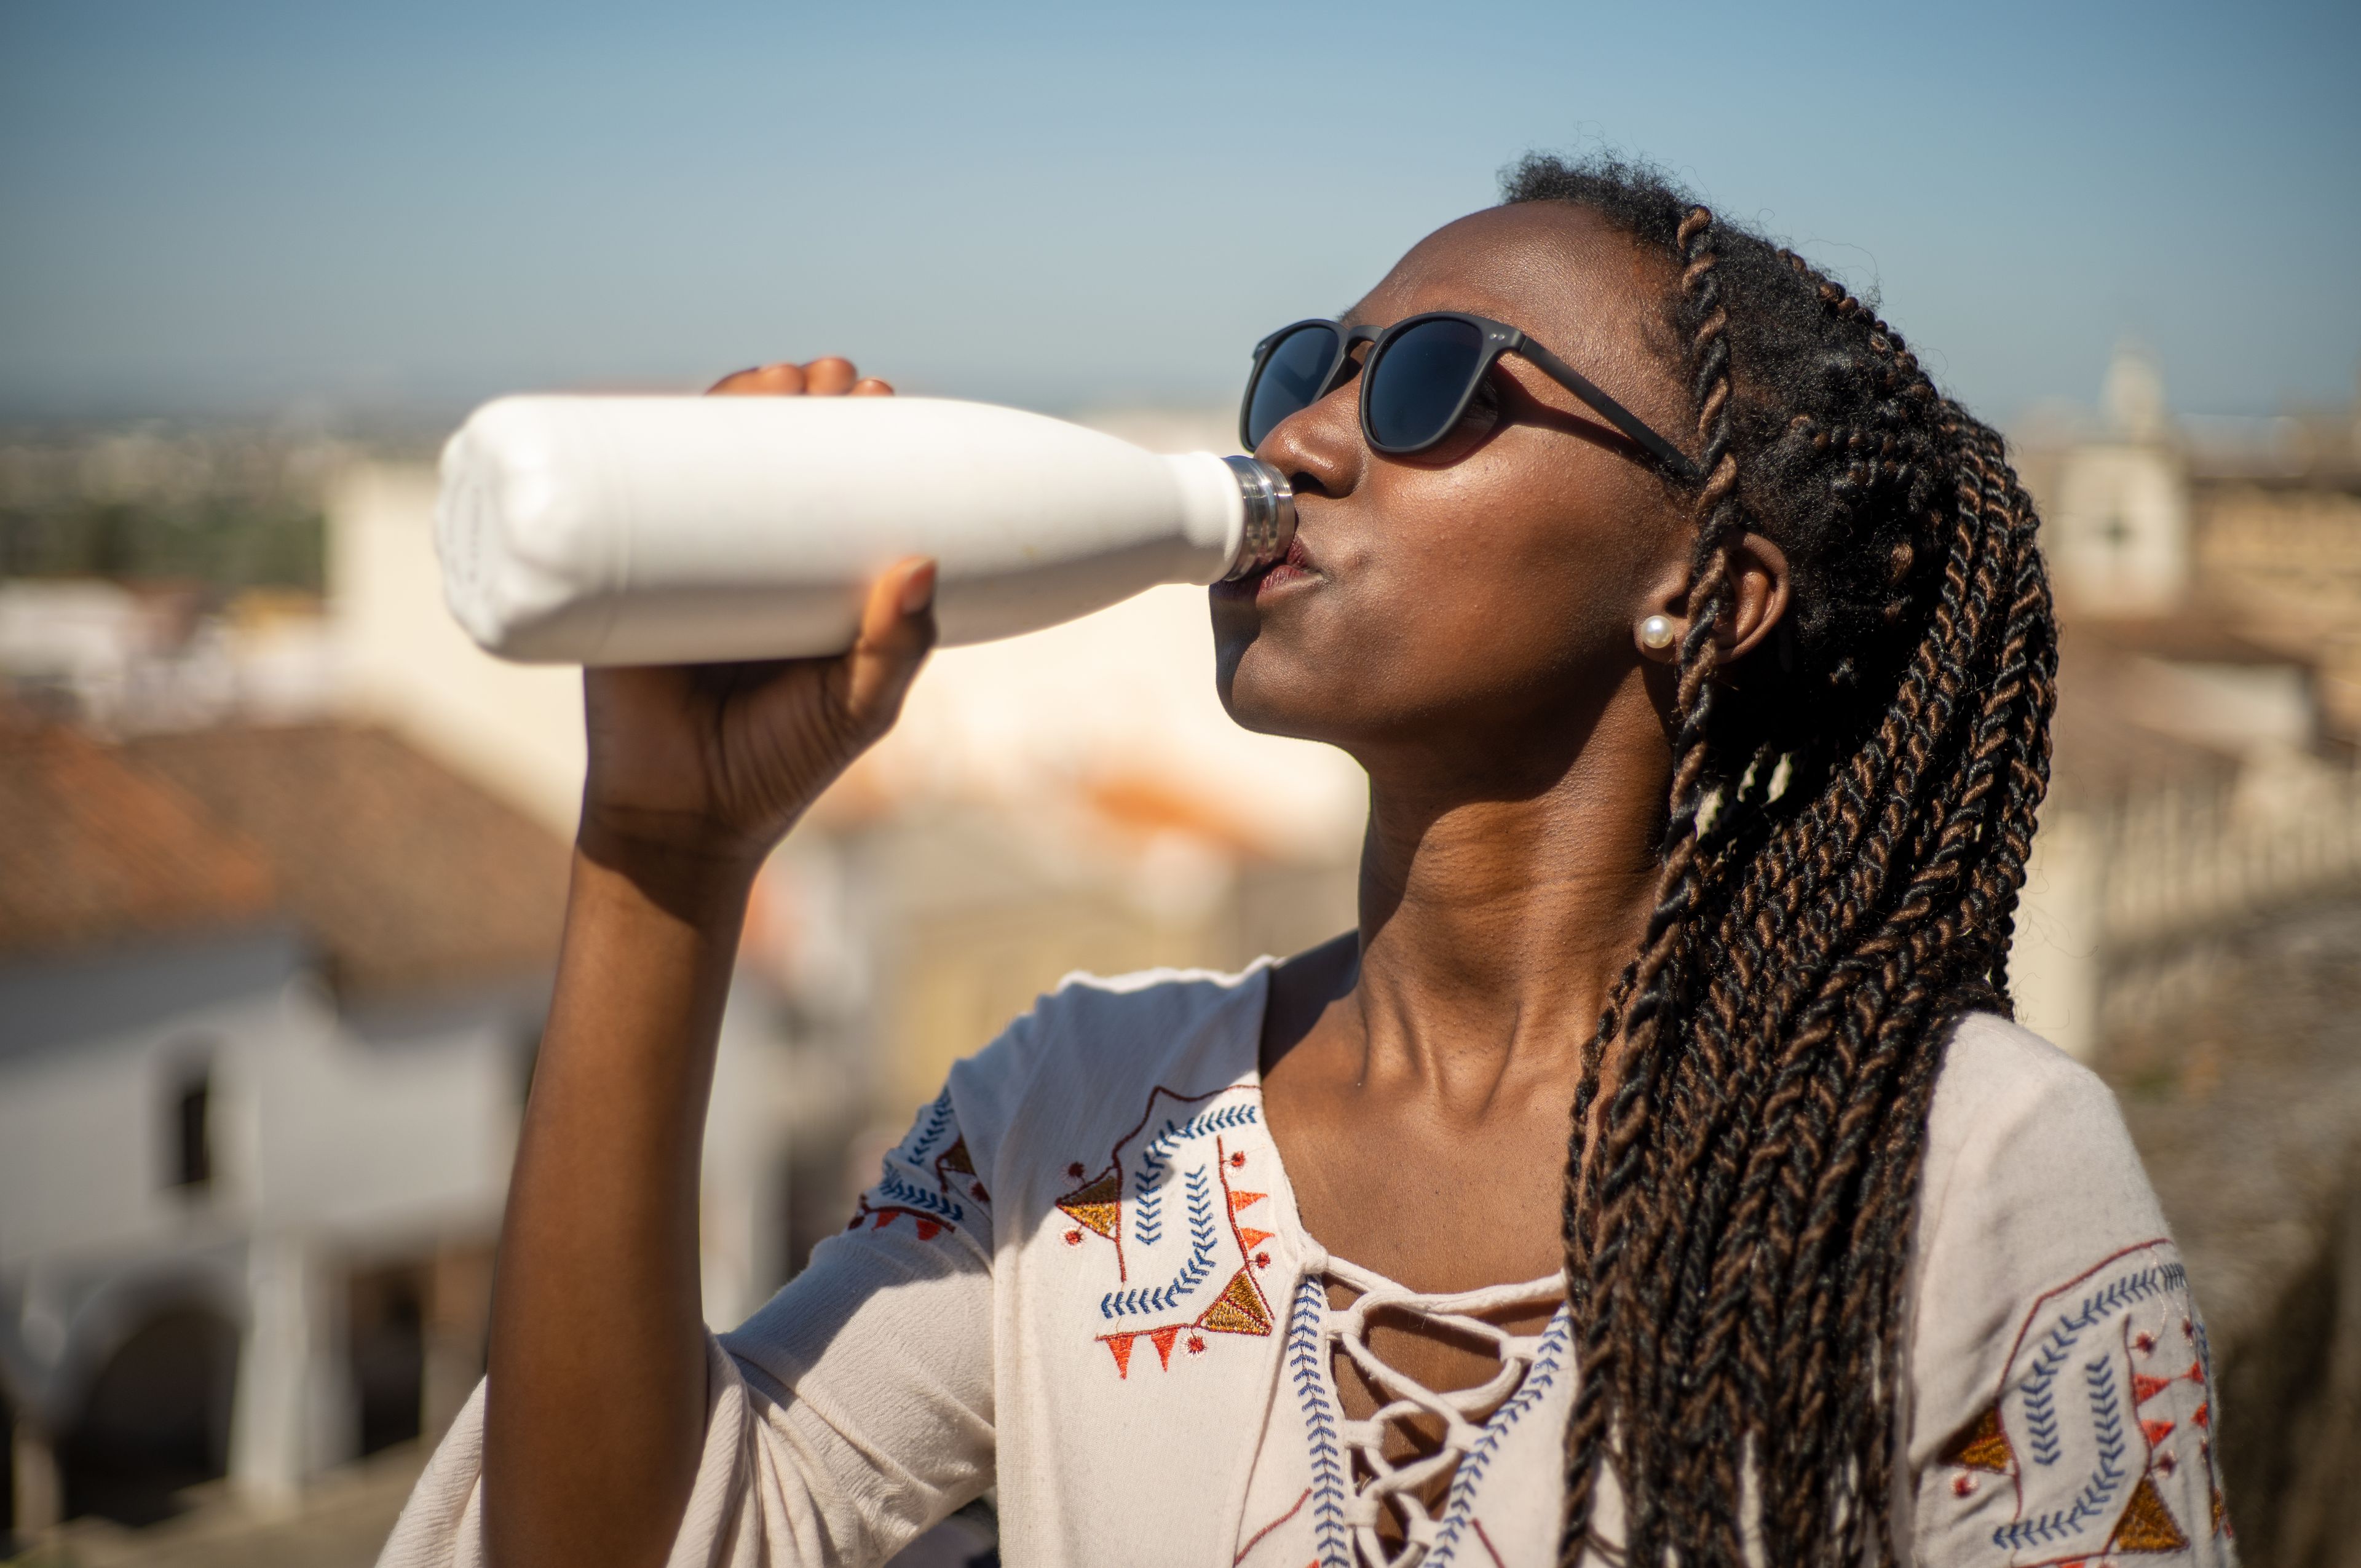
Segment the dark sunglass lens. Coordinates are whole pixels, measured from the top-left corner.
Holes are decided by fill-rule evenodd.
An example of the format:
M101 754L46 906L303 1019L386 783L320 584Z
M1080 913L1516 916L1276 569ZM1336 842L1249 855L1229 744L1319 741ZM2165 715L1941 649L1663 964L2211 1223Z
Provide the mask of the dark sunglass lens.
M1410 451L1430 444L1444 437L1472 384L1484 350L1480 331L1466 322L1436 318L1411 326L1387 342L1378 362L1365 372L1364 400L1372 442L1382 450Z
M1245 422L1248 446L1257 446L1275 426L1317 400L1321 383L1334 359L1338 336L1332 327L1317 325L1299 328L1271 346L1255 386Z

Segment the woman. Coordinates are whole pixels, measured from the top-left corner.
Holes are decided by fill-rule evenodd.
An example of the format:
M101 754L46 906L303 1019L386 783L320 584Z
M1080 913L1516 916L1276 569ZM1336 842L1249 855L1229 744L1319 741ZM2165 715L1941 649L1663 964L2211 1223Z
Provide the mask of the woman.
M930 566L905 562L878 582L846 656L757 669L594 671L588 682L590 769L564 959L510 1199L487 1385L424 1477L388 1552L398 1563L875 1562L992 1486L1012 1563L1737 1563L2228 1561L2202 1336L2176 1255L2107 1091L2007 1018L2004 960L2047 767L2055 633L2030 507L1993 433L1939 393L1895 333L1799 258L1709 215L1646 169L1527 159L1503 203L1422 241L1345 319L1280 333L1259 350L1246 436L1295 484L1301 530L1285 562L1213 598L1221 696L1242 725L1344 747L1371 780L1358 931L1246 973L1071 981L950 1076L840 1236L746 1326L715 1341L697 1314L696 1179L716 1026L750 877L774 841L892 718L929 643ZM827 359L734 376L720 392L885 392Z

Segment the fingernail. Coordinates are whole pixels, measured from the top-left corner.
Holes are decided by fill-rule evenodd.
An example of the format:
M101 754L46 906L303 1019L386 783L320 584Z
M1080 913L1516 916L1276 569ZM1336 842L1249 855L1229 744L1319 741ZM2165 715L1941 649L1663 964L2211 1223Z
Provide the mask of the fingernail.
M926 609L933 598L937 576L937 565L930 561L911 573L901 591L900 609L905 617L915 616Z

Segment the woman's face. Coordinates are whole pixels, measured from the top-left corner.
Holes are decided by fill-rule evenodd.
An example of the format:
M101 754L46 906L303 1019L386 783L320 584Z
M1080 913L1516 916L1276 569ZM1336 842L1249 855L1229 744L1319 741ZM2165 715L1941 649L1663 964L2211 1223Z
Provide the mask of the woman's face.
M1292 477L1299 519L1296 553L1268 574L1213 590L1219 691L1233 718L1251 729L1329 741L1364 757L1390 747L1514 733L1598 707L1639 669L1632 627L1684 574L1690 534L1685 504L1620 434L1521 356L1501 358L1461 425L1437 447L1405 458L1372 454L1359 434L1357 376L1271 432L1257 454ZM1345 319L1379 326L1426 310L1465 310L1517 325L1684 447L1691 422L1661 313L1677 280L1671 258L1650 256L1585 208L1532 203L1482 211L1443 228L1415 247Z

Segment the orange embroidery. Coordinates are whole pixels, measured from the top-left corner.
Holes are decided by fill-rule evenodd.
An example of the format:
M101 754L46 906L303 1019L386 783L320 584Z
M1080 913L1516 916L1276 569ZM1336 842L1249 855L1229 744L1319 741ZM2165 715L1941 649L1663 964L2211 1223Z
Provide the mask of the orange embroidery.
M2001 1425L1998 1408L1987 1407L1976 1419L1954 1436L1938 1455L1938 1461L1970 1469L2006 1475L2013 1457L2006 1435Z
M2173 1519L2149 1476L2143 1475L2135 1487L2109 1543L2111 1549L2124 1552L2161 1552L2185 1550L2191 1543Z
M1138 1152L1139 1172L1134 1172L1125 1149L1150 1123L1159 1096L1188 1106L1228 1091L1184 1097L1160 1086L1151 1093L1149 1113L1112 1147L1108 1165L1055 1202L1078 1226L1065 1233L1067 1245L1080 1245L1085 1230L1115 1244L1118 1281L1129 1287L1107 1292L1098 1302L1102 1317L1149 1316L1149 1324L1095 1336L1108 1345L1121 1378L1127 1379L1132 1343L1143 1334L1157 1347L1159 1367L1169 1372L1171 1348L1185 1332L1191 1354L1207 1349L1202 1331L1267 1335L1274 1332L1271 1308L1250 1274L1255 1265L1269 1266L1270 1255L1252 1248L1271 1239L1273 1232L1240 1228L1236 1215L1268 1194L1231 1190L1228 1172L1244 1162L1228 1150L1221 1132L1257 1122L1259 1108L1251 1103L1215 1104L1170 1120ZM1167 1190L1179 1191L1185 1216L1187 1256L1179 1272L1159 1283L1131 1283L1126 1253L1158 1246L1159 1227L1172 1215L1158 1207ZM1205 1289L1217 1278L1217 1238L1224 1223L1241 1266L1208 1302ZM1191 1142L1210 1134L1213 1146L1211 1166L1196 1163L1187 1153ZM1140 1183L1138 1193L1127 1196L1135 1174ZM1156 1325L1153 1317L1169 1312L1173 1318ZM1208 1190L1218 1180L1220 1198Z
M1239 1270L1219 1298L1205 1312L1200 1321L1203 1328L1216 1332L1266 1335L1271 1332L1273 1318L1246 1270Z
M2196 1426L2197 1463L2208 1464L2205 1346L2186 1302L2186 1272L2168 1242L2158 1239L2122 1250L2037 1299L2020 1331L2003 1385L2012 1424L2005 1429L1988 1412L1952 1440L1942 1456L1957 1464L2007 1473L2018 1483L2017 1518L1993 1530L1993 1543L2015 1554L2096 1563L2136 1554L2186 1552L2190 1537L2174 1509L2195 1508L2164 1487L2193 1481L2176 1477L2183 1460L2167 1446L2180 1426ZM2186 1369L2160 1376L2145 1368L2181 1351L2162 1346L2175 1320L2196 1353ZM2059 1420L2065 1402L2088 1402L2092 1429L2078 1435ZM2119 1332L2124 1360L2116 1362L2090 1330ZM2178 1391L2184 1380L2200 1385L2194 1396ZM2089 1482L2069 1493L2072 1479L2086 1473ZM2118 1389L2133 1396L2125 1412Z
M1120 1169L1110 1169L1106 1174L1057 1202L1057 1207L1083 1226L1104 1237L1114 1239L1120 1225L1121 1212L1120 1198L1122 1179Z
M907 1206L894 1204L873 1206L864 1198L859 1201L856 1212L847 1225L848 1231L859 1230L865 1219L874 1230L884 1230L897 1218L906 1215L913 1221L919 1240L929 1241L951 1227L943 1219Z
M1239 1551L1234 1560L1234 1566L1244 1562L1246 1558L1262 1540L1293 1518L1302 1508L1312 1496L1312 1488L1307 1487L1303 1493L1287 1511L1257 1531Z

